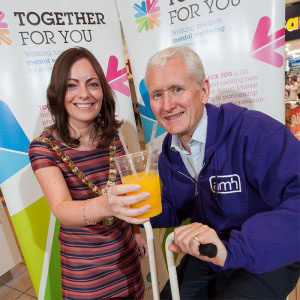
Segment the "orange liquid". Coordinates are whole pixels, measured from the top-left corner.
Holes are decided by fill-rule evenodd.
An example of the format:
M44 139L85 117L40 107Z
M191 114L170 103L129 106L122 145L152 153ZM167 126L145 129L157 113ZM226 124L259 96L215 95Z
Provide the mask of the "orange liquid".
M138 208L144 205L149 204L151 205L151 210L141 215L137 216L137 218L149 218L158 215L162 212L161 195L160 186L160 182L158 173L154 172L145 173L141 172L136 175L131 175L123 177L122 183L127 184L138 184L142 187L138 192L128 193L128 195L132 195L137 194L141 192L149 192L150 194L149 198L145 200L135 204L131 205L132 208Z

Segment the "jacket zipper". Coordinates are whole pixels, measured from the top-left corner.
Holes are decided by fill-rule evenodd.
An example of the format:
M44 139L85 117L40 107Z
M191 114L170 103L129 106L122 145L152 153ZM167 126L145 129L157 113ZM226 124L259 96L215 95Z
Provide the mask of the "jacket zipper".
M202 207L201 201L199 201L198 196L198 181L190 177L179 171L177 171L178 173L192 181L195 185L195 195L197 206L199 208L200 214L202 215L203 221L204 219L204 215Z
M193 182L195 185L195 195L197 198L198 194L198 190L197 186L198 182L194 179L179 171L177 172L182 175L192 181L193 181Z
M179 171L177 171L177 172L190 180L194 182L195 186L195 197L198 198L198 180L196 180L190 177ZM202 206L201 201L197 201L197 205L199 205L199 209L203 219L203 221L204 223L206 218L205 218ZM199 175L197 176L200 178L202 178L204 172L205 166L206 168L207 163L203 162L203 165Z

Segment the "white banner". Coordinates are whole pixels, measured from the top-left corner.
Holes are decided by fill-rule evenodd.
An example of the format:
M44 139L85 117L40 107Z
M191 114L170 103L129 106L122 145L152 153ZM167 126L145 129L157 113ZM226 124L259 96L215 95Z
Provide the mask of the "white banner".
M209 102L216 105L230 102L266 113L284 123L284 58L284 10L285 6L284 0L150 0L117 0L117 5L127 46L143 127L146 144L149 145L153 125L156 121L151 109L149 96L145 85L144 78L147 61L156 52L170 46L183 45L191 48L199 54L203 62L206 73L211 85L211 94ZM154 146L160 148L165 134L164 129L158 126ZM170 230L159 232L163 242ZM163 276L159 279L162 287L167 278ZM163 267L161 259L158 266ZM164 250L164 242L162 246Z
M0 7L0 59L1 63L0 74L0 118L1 122L0 137L0 183L22 250L36 292L40 299L59 299L60 270L55 267L59 265L57 243L57 238L52 236L57 233L57 226L54 219L50 216L50 210L31 169L27 153L29 144L32 139L40 134L44 127L50 125L52 121L46 105L46 91L54 62L60 53L68 48L77 46L86 47L97 57L116 96L118 117L124 121L122 131L131 152L139 150L138 139L127 78L120 27L115 1L97 0L66 0L62 1L26 0L11 1L7 0L1 0Z
M183 0L116 0L128 49L145 135L146 143L149 143L153 123L155 118L150 108L148 94L144 82L144 74L147 61L156 52L171 45L183 45L191 48L197 52L202 59L207 76L211 84L211 96L209 102L216 105L232 102L245 107L261 111L284 123L284 48L284 17L285 5L284 0ZM159 127L157 144L160 144L163 137L163 129Z

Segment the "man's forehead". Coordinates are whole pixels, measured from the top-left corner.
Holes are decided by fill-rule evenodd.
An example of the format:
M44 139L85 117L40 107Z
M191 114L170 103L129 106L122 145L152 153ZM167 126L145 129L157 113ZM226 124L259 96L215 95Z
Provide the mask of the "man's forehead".
M188 86L190 82L191 83L194 82L194 79L190 74L182 72L175 72L170 74L164 73L161 68L157 69L154 69L149 72L147 78L147 88L151 91L155 90L170 89L176 87L181 87Z

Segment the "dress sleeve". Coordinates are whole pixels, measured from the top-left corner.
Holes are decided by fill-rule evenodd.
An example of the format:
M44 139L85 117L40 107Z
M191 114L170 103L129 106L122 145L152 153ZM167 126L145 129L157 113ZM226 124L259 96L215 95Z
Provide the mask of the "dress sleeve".
M30 145L28 153L33 171L35 171L41 168L43 168L53 166L57 166L57 165L53 156L53 153L48 147L45 143L39 141L33 140Z

